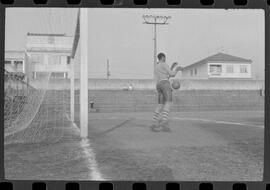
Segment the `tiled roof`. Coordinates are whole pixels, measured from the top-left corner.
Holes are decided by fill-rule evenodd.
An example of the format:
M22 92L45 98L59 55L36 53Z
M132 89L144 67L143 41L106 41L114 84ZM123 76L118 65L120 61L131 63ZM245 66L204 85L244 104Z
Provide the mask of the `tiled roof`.
M249 63L253 62L249 59L247 59L231 55L223 53L217 53L217 54L210 56L202 60L192 64L185 67L184 69L187 69L196 65L200 65L210 62L222 62L239 63Z

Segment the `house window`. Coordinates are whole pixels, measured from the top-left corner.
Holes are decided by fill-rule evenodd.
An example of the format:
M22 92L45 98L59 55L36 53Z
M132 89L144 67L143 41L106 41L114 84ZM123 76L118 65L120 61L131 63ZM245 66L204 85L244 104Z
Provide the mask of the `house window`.
M23 63L23 61L14 61L14 64L17 65L22 65Z
M61 64L61 56L55 55L53 56L52 56L50 60L50 64L54 65L58 65Z
M70 64L71 58L69 55L67 58L67 64Z
M5 61L5 64L11 64L11 61Z
M31 57L31 59L32 63L37 64L41 64L43 61L43 56L38 54L33 54Z
M63 72L53 72L51 75L52 78L65 78L65 73Z
M197 69L195 67L194 71L194 75L197 75Z
M34 71L33 73L32 71L32 78L43 78L48 76L48 73L46 72L38 72Z
M20 69L18 70L22 69L23 63L22 61L14 61L15 70L16 69Z
M226 68L226 72L229 73L233 73L234 72L234 68L233 65L227 65Z
M222 65L210 65L210 71L211 75L221 75L222 71Z
M245 65L240 65L240 73L248 73L247 68L247 66Z

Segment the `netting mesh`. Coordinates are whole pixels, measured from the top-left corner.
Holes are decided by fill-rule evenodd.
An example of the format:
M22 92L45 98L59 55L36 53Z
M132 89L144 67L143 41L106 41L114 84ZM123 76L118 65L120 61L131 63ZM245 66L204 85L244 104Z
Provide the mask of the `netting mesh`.
M41 114L37 114L44 108L41 107L43 103L47 88L49 83L50 73L45 73L39 77L38 81L39 85L39 88L35 87L25 82L14 75L7 73L5 79L5 111L4 115L5 139L5 143L18 142L22 142L26 139L30 139L31 134L28 134L29 137L25 137L25 133L23 136L19 135L22 131L29 127L31 123L33 125L35 117L39 116Z
M33 34L29 39L27 35L25 55L25 74L23 78L12 72L5 71L5 79L4 83L5 91L4 120L5 144L28 143L54 143L60 140L78 137L78 132L70 120L70 94L70 79L68 78L69 64L68 57L70 57L77 18L77 14L78 10L72 9L57 9L46 8L42 9L28 9L28 11L35 13L36 17L34 18L31 17L32 24L36 28L29 28L28 34ZM63 23L67 18L70 22L68 25ZM11 14L12 10L9 10L7 14ZM27 16L26 12L21 13Z
M80 137L78 131L74 126L70 120L70 110L69 89L58 89L54 87L57 80L51 77L50 74L45 74L43 80L39 79L39 82L35 81L36 85L43 86L38 88L33 86L28 85L28 90L21 91L16 92L16 90L5 91L5 99L10 99L5 102L5 144L13 144L22 143L26 144L33 143L44 143L50 144L65 140L73 140ZM19 98L15 101L18 92L20 92L24 98ZM62 84L66 80L60 80Z

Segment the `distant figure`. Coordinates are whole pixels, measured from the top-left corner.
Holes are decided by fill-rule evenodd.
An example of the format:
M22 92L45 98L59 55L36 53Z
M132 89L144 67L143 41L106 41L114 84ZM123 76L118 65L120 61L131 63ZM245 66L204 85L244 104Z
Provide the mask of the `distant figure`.
M133 89L133 88L132 84L129 84L128 89L130 91L134 90Z
M182 67L178 66L175 70L173 69L177 66L177 62L172 64L171 69L168 64L166 62L166 57L164 53L159 53L158 56L158 62L155 70L156 78L156 87L158 94L158 105L154 113L152 121L151 130L154 131L164 131L169 132L170 130L168 121L170 108L172 105L172 90L169 78L172 77L176 76L177 73L182 70ZM161 121L159 124L159 117L161 115Z
M133 90L133 86L130 84L122 89L125 91L132 91Z

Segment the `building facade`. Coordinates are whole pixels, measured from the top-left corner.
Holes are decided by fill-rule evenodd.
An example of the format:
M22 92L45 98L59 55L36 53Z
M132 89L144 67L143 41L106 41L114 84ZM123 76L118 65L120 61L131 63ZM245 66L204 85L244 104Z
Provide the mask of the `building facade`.
M250 79L252 78L251 65L252 61L251 60L222 53L219 53L212 56L206 58L200 61L185 67L182 73L182 77L184 78L197 79L213 79L211 78L220 79Z
M72 50L73 37L62 34L39 34L27 33L26 54L26 70L27 76L31 78L38 78L39 75L43 75L45 73L50 73L52 78L68 78L70 71L70 64L69 66L71 52Z
M5 51L5 70L11 73L19 74L24 74L25 72L25 52L23 51L18 51L8 50L10 51Z

